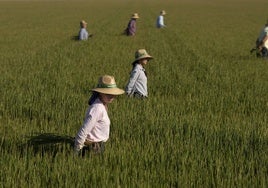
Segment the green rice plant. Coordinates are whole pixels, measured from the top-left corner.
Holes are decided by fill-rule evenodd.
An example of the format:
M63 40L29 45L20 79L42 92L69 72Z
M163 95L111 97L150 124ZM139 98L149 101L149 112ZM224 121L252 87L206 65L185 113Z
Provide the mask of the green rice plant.
M0 54L0 136L0 183L1 187L177 187L267 187L268 161L268 144L267 115L268 103L267 60L257 58L249 52L267 17L266 12L267 2L263 0L251 1L247 0L221 1L170 1L136 1L124 0L106 1L36 1L0 1L0 43L1 47ZM101 155L88 154L85 158L76 157L73 152L73 138L82 124L91 88L95 87L98 77L104 74L114 75L119 87L124 88L128 80L134 58L134 52L140 48L144 48L155 58L147 65L149 98L145 100L138 100L120 95L109 107L109 114L111 121L111 131L105 152ZM130 17L136 11L141 17L137 22L137 35L131 38L121 35ZM78 33L79 23L83 19L88 22L88 31L95 35L87 41L82 42L74 40ZM155 20L161 9L166 9L165 21L168 27L161 30L155 28Z

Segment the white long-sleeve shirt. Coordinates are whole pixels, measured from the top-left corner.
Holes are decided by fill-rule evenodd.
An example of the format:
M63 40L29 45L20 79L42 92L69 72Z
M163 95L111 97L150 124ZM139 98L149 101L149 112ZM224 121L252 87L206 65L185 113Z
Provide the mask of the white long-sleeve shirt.
M163 15L159 15L157 18L157 21L156 26L159 28L165 27L164 20L164 16Z
M110 127L110 119L109 119L107 111L104 105L100 100L98 97L91 106L90 105L86 113L84 123L83 125L78 132L75 139L75 149L78 150L82 149L84 145L85 140L88 140L92 142L105 142L107 141L109 137Z
M268 25L266 25L261 31L258 38L259 42L264 42L264 46L268 49L268 38L267 40L268 32ZM266 41L263 41L264 40Z
M147 85L147 76L145 74L145 69L140 64L136 64L136 65L132 71L130 77L129 81L126 87L126 92L128 95L132 95L136 92L137 92L147 97L148 96Z
M79 40L87 40L89 35L86 29L85 28L81 28L79 32Z

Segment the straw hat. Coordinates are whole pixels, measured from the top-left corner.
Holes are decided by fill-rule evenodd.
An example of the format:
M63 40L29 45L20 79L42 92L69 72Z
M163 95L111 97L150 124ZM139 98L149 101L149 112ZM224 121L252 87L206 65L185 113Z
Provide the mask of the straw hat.
M135 54L135 59L133 63L134 63L139 60L142 59L153 59L153 57L149 55L145 49L140 49L136 51Z
M81 20L80 22L80 26L87 25L87 22L85 20Z
M105 75L101 77L100 76L97 87L91 90L92 91L98 92L99 93L115 95L120 95L124 93L124 90L118 88L116 84L115 80L113 76Z
M138 13L134 13L131 18L136 19L140 18L139 17Z
M162 15L166 15L166 14L165 10L163 10L159 13Z

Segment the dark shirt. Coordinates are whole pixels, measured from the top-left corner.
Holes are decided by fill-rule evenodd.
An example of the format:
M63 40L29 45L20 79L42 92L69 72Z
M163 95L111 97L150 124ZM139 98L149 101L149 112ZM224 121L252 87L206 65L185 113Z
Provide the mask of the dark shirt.
M131 19L128 24L126 31L126 34L129 35L135 35L136 31L136 19Z

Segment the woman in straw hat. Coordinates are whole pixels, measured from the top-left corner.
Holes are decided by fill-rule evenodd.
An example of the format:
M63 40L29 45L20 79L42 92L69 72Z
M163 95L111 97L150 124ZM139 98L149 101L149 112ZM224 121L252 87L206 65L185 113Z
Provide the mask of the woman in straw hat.
M131 18L129 22L128 23L127 28L125 30L125 34L128 36L134 36L136 32L136 27L137 29L136 25L136 21L139 17L138 13L134 13Z
M165 10L163 10L159 13L161 14L157 17L156 26L158 28L162 28L167 26L164 24L164 17L166 14Z
M147 84L147 75L144 67L148 62L149 60L153 59L153 57L149 55L145 49L140 49L135 52L135 59L133 63L132 64L133 67L130 76L130 78L126 87L126 89L125 89L128 96L132 96L140 98L144 98L148 97Z
M79 40L86 40L90 37L93 35L91 33L90 35L86 29L87 25L87 21L86 23L83 19L81 22L80 20L80 27L79 36Z
M85 118L84 123L78 132L75 138L74 150L78 154L84 155L85 150L92 150L96 153L100 153L104 151L104 142L108 141L110 129L110 120L108 116L108 105L113 101L116 96L124 93L124 90L118 88L115 81L114 76L105 75L99 78L98 86L91 90L93 92L89 100L89 106Z

